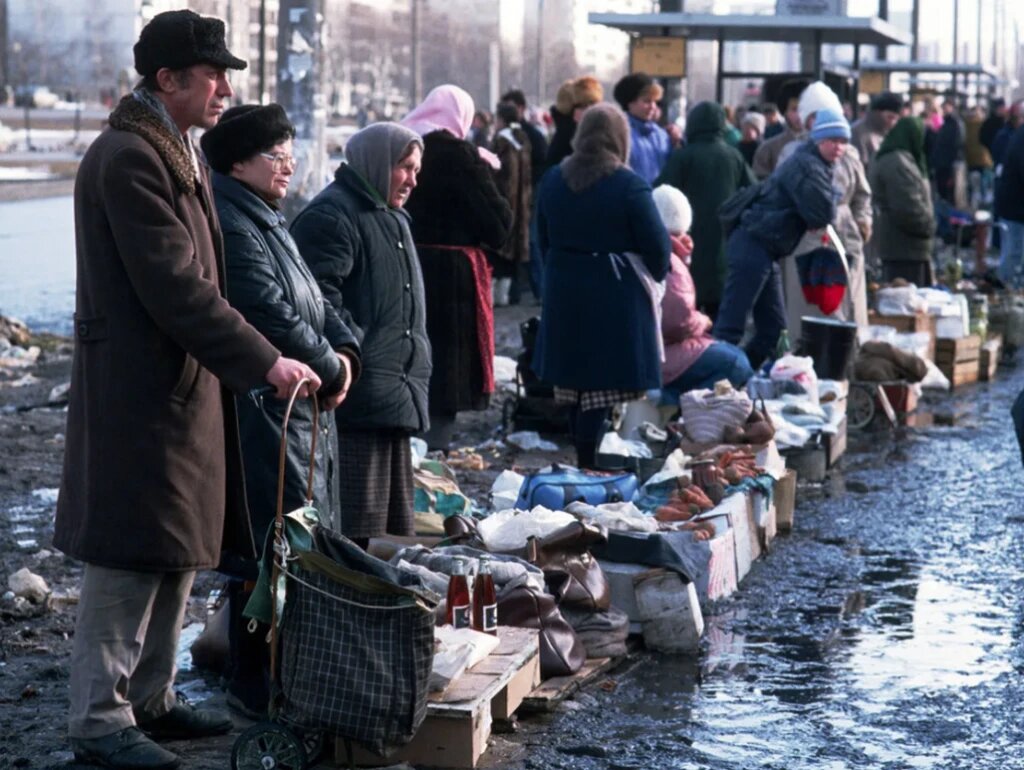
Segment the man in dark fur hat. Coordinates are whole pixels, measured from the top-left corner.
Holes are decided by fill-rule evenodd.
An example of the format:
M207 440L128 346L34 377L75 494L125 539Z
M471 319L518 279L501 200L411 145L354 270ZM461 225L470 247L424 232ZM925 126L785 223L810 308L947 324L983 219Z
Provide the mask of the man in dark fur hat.
M305 377L317 388L320 380L308 366L284 357L224 300L222 239L206 170L198 163L188 130L215 126L232 92L225 71L247 66L225 48L223 23L185 10L157 14L142 31L134 50L136 68L144 79L111 113L109 127L92 145L81 162L75 189L77 284L74 357L63 476L57 511L54 545L85 564L70 672L69 738L76 760L108 768L177 768L179 759L154 741L162 739L190 739L230 731L227 715L193 708L173 691L177 641L195 572L222 564L223 552L254 557L254 544L247 517L234 405L226 388L240 394L266 383L282 398Z

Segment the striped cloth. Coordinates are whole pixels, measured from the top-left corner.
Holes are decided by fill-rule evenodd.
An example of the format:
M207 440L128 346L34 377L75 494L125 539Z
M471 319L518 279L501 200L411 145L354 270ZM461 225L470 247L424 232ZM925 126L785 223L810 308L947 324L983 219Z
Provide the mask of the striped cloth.
M587 411L611 407L644 397L645 391L618 390L614 389L585 391L555 386L554 391L555 402L559 404L578 406L581 411Z
M350 538L364 538L377 537L387 534L410 536L414 534L414 483L409 434L400 430L379 430L375 431L346 431L339 434L339 477L341 512L341 533Z

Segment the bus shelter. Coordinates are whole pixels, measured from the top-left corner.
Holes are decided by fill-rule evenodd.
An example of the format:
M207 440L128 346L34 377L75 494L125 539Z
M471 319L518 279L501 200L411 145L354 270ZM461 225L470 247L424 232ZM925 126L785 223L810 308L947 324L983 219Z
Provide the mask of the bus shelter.
M893 75L905 75L910 89L928 87L936 91L949 91L962 98L966 96L973 82L975 96L981 97L983 93L992 98L1000 87L1006 84L995 68L986 65L970 63L949 63L918 61L899 62L895 61L873 61L860 67L862 89L873 93L891 90Z
M599 24L619 29L633 36L652 37L668 37L717 42L716 100L722 102L725 79L772 78L780 73L752 71L727 71L724 67L724 42L759 42L796 43L800 45L804 72L792 74L813 79L824 79L826 73L821 52L824 45L853 45L854 57L850 70L855 73L860 67L861 46L902 46L911 44L911 36L902 32L885 20L875 17L727 15L683 13L632 14L608 13L590 13L588 19L591 24ZM853 78L854 100L856 104L856 78ZM843 68L829 67L835 71Z

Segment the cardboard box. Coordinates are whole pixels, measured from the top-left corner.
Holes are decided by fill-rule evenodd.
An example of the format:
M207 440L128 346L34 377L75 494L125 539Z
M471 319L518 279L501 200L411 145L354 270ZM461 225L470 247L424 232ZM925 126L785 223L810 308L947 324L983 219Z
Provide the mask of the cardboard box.
M787 470L786 474L776 482L775 487L774 501L776 513L776 526L779 531L788 532L792 530L794 522L797 481L797 473L793 470Z
M991 381L995 379L1002 346L1002 336L998 335L990 335L989 339L983 344L980 350L979 361L979 379L982 381Z

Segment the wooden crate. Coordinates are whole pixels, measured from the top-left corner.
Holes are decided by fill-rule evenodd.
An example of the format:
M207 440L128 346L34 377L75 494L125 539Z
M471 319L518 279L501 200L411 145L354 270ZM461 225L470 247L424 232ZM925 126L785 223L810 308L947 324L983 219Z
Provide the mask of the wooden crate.
M869 311L868 321L870 325L888 326L902 333L915 333L926 332L930 334L928 350L928 357L934 360L936 349L936 329L937 317L921 311L915 315L883 315L873 311Z
M549 712L554 710L565 700L583 688L595 682L621 662L623 658L594 658L586 660L582 668L574 675L547 679L524 698L521 705L521 710L527 712Z
M979 379L982 381L991 381L995 379L997 369L1002 347L1002 336L998 335L990 335L988 340L983 344L980 350L979 361Z
M964 385L976 383L979 379L980 367L980 363L978 359L954 364L936 364L940 370L947 378L950 382L953 389Z
M914 315L884 315L874 311L870 311L868 317L869 325L877 325L888 326L902 333L930 332L934 333L935 325L935 317L924 312L920 312Z
M475 768L487 747L493 719L508 719L530 693L540 684L539 641L537 630L499 626L500 644L494 652L456 680L442 693L433 693L429 696L426 718L412 741L387 759L359 747L355 747L354 758L358 765L377 767L405 762L418 767ZM347 762L347 753L343 742L337 741L335 749L335 762L344 766Z
M944 364L955 364L978 360L982 343L981 338L977 335L969 335L958 339L940 339L936 341L935 361L940 367Z
M788 468L785 475L776 481L775 486L774 502L776 511L776 527L781 532L789 532L793 529L794 520L797 480L797 472Z
M941 339L937 341L935 361L938 368L949 380L953 388L977 382L979 378L980 368L980 357L982 342L978 335L970 335L966 337L955 339Z

